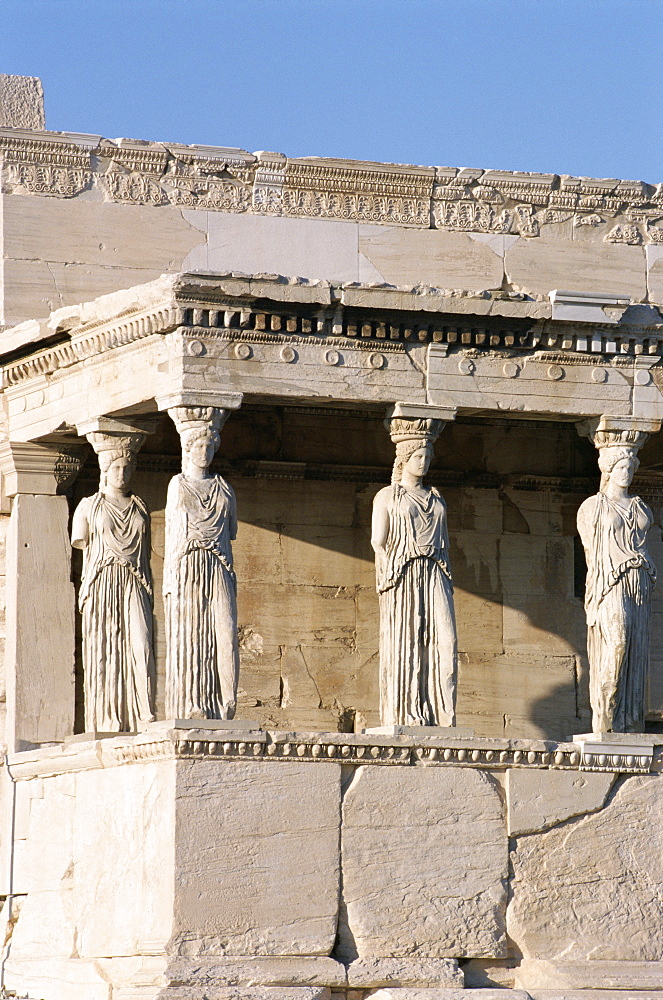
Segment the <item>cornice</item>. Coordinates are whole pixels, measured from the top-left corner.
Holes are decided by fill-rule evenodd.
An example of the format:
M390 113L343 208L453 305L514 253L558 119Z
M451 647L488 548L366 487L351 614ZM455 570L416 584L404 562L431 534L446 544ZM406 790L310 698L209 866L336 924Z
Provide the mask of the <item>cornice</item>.
M350 284L340 285L271 276L181 274L101 298L85 306L57 311L43 328L43 340L59 336L59 342L40 349L31 326L26 334L25 357L15 357L21 350L14 337L12 359L2 366L2 383L4 388L47 375L155 335L163 336L178 330L186 353L198 356L222 340L233 344L238 357L250 357L252 345L281 346L296 360L296 346L319 346L325 350L345 348L367 353L367 365L380 369L383 355L407 350L408 345L432 345L432 351L463 351L471 360L488 356L518 359L533 352L551 362L567 365L634 365L652 366L663 353L663 323L642 327L561 322L542 317L547 303L497 300L492 304L510 307L511 315L485 311L486 298L456 297L435 289Z
M70 198L94 187L105 200L128 204L167 205L226 212L313 218L537 238L546 225L562 223L599 230L605 242L632 245L663 243L663 185L653 186L644 182L464 168L430 167L324 158L288 158L278 153L252 153L238 149L108 139L104 137L0 128L3 192Z
M225 761L250 760L276 766L300 763L313 765L334 762L346 764L397 767L432 766L466 767L483 770L498 771L512 768L542 770L604 771L610 773L643 774L659 767L660 761L649 736L641 754L635 755L630 747L621 752L618 743L607 752L584 753L583 743L434 735L386 737L368 734L271 732L252 730L168 729L168 723L156 723L154 731L86 741L78 736L77 742L14 754L8 760L16 780L68 772L164 760L215 760L222 766Z

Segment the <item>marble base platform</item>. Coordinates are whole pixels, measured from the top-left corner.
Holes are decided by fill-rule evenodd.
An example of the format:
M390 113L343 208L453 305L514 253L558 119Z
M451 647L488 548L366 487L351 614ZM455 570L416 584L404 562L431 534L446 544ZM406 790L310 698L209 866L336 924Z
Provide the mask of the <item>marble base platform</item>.
M663 883L659 816L663 807L663 775L628 771L610 792L617 770L609 760L600 775L584 775L579 745L546 741L373 734L268 732L255 728L219 728L170 720L139 734L89 739L10 755L0 783L4 812L12 817L15 843L0 837L0 895L12 897L2 912L8 937L5 986L35 1000L229 1000L467 1000L526 1000L525 991L552 999L607 1000L614 980L638 1000L648 1000L657 971L650 962L629 971L619 959L663 952L663 910L619 847L626 842L651 880ZM463 989L463 961L506 964L510 937L524 952L520 978L500 989ZM576 970L532 963L569 950L586 957L610 945L623 978L591 961L575 983ZM615 872L603 873L597 843L614 858ZM570 867L566 841L575 822L573 863Z

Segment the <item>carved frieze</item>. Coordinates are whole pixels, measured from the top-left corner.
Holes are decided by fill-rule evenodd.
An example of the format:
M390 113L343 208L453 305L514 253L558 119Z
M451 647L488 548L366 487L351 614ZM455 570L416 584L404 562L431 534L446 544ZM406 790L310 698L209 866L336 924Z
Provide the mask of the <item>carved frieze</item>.
M25 136L12 130L0 130L0 159L2 163L2 192L7 193L25 193L69 198L77 195L92 184L93 171L90 152L96 145L98 137L86 136L80 138L87 140L79 144L61 136Z
M661 242L655 230L647 227L661 211L662 188L636 182L478 169L433 168L326 159L288 159L280 153L260 153L123 140L117 142L99 137L42 133L39 137L8 129L0 131L4 191L59 197L74 197L91 186L98 186L109 200L132 204L171 204L214 211L299 216L483 233L510 234L531 238L539 236L543 225L566 221L575 213L574 225L597 226L604 216L616 222L606 240L636 245L641 242Z
M56 196L63 198L72 197L80 193L91 185L93 176L91 171L72 166L36 163L7 163L4 171L3 186L4 191Z
M289 160L287 163L283 193L284 214L307 217L336 218L355 221L416 226L426 228L430 227L430 205L433 171L425 168L389 168L384 164L371 169L372 165L346 162Z
M281 215L283 210L283 187L285 182L287 158L281 154L275 153L260 153L259 158L259 164L253 180L253 207L254 211L266 214Z
M637 245L643 243L642 235L637 225L631 224L617 224L604 238L604 242L619 243L630 245Z
M168 197L166 192L159 183L158 179L147 174L135 172L128 173L115 170L111 170L100 176L100 182L106 191L114 201L136 204L144 204L159 205L168 203Z
M251 188L233 180L192 176L179 175L168 179L168 198L171 203L185 207L237 213L248 211L251 206Z

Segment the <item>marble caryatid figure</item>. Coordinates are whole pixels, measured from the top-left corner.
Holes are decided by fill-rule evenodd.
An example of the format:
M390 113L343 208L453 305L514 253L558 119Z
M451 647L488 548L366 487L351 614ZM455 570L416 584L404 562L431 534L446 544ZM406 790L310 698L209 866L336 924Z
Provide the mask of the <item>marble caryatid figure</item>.
M73 517L72 546L83 549L83 569L78 603L83 617L82 635L85 723L86 731L111 732L129 732L141 730L154 719L153 708L154 661L152 643L153 592L149 561L150 549L150 522L147 508L142 499L129 491L128 484L134 468L136 455L146 435L93 432L86 435L98 456L101 474L99 492L79 502Z
M433 443L442 427L440 420L393 418L387 422L396 452L391 485L377 492L373 506L372 543L376 556L376 577L380 608L380 689L381 723L386 726L453 726L455 722L455 697L457 662L457 649L452 580L450 569L446 506L438 491L422 484L433 454Z
M585 604L588 632L588 655L590 667L590 694L594 732L643 732L649 652L651 594L655 583L656 571L646 546L647 533L653 522L651 511L639 497L629 495L628 489L639 463L635 453L646 436L637 432L608 432L596 431L593 442L599 449L599 466L602 474L599 492L582 503L577 516L578 530L585 550L587 566Z
M231 545L237 530L235 493L221 476L209 473L209 467L220 442L219 431L227 413L215 407L180 407L167 410L178 430L182 446L182 473L172 479L168 489L166 509L166 552L164 566L164 590L167 630L166 707L167 717L186 719L233 719L235 712L239 661L237 631L236 588Z

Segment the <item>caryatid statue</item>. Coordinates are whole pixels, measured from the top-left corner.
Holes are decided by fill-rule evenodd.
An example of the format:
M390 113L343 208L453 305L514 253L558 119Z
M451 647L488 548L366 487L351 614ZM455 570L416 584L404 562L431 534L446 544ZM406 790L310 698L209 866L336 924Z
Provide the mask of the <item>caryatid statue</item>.
M454 726L457 665L457 643L445 502L436 489L422 485L433 455L433 444L443 426L442 420L393 417L386 421L396 452L391 485L378 492L373 503L372 543L376 556L376 578L380 609L380 693L381 721L383 725Z
M145 434L124 434L95 431L86 435L98 456L101 473L99 491L80 502L73 516L72 545L83 550L84 555L79 604L83 619L82 640L85 723L86 731L111 732L136 732L153 720L154 661L152 643L153 621L153 595L150 568L150 524L148 510L142 499L129 491L128 484L135 466L135 457L145 439Z
M180 406L167 410L178 430L182 446L182 473L172 479L168 488L165 518L164 590L167 634L166 711L168 717L186 719L232 719L235 715L239 662L237 628L236 587L231 545L237 530L236 504L234 492L221 476L209 473L209 467L220 442L220 429L228 413L216 407Z
M655 584L656 570L646 545L646 536L653 522L651 510L638 496L629 496L628 489L638 465L637 452L648 436L639 430L596 430L590 435L599 452L598 464L602 474L599 492L582 503L577 514L578 530L585 550L587 569L585 601L593 732L643 732L649 655L651 594Z

